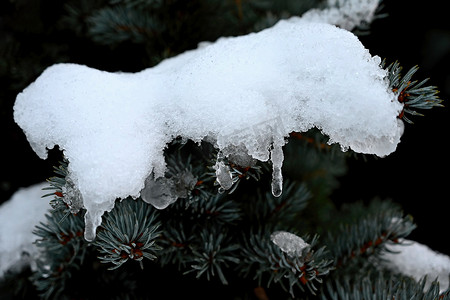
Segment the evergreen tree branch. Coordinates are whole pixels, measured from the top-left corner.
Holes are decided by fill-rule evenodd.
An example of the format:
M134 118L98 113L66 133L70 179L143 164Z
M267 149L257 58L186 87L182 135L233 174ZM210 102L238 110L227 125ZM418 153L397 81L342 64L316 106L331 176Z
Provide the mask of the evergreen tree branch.
M255 234L251 233L244 241L243 254L244 258L241 263L241 273L246 277L255 274L253 278L260 286L264 283L268 288L272 283L277 283L293 297L297 294L296 289L304 292L307 290L313 294L318 290L317 283L322 283L322 277L330 272L333 268L332 261L328 259L328 254L324 247L316 249L318 237L316 236L310 240L307 236L305 239L310 245L304 248L299 256L291 256L282 251L278 246L271 242L267 234L260 232Z
M360 278L351 278L347 276L326 282L324 290L319 299L326 300L374 299L373 300L397 299L420 300L427 299L446 300L450 299L450 293L448 289L440 294L439 282L435 280L426 288L426 276L418 282L411 278L401 275L394 275L388 272L378 272L369 274Z
M283 194L279 197L274 197L270 191L263 191L259 188L258 188L251 199L246 199L246 203L243 203L245 214L248 218L255 218L254 221L259 224L265 224L269 223L274 224L283 224L284 228L295 226L296 222L300 216L303 210L307 207L308 203L312 196L306 185L286 179L283 183Z
M141 200L126 199L116 204L116 208L105 216L101 226L98 231L94 245L99 247L99 251L102 255L98 257L102 263L112 263L111 271L119 267L128 260L132 260L140 262L142 268L142 260L145 258L152 260L156 259L155 253L161 248L154 243L160 234L159 229L160 223L156 221L155 209Z
M67 169L68 165L68 161L66 160L61 161L59 166L54 166L53 168L56 175L52 177L47 180L50 186L42 190L49 190L53 192L42 196L43 197L53 196L54 198L50 200L50 204L53 209L59 209L68 210L68 206L63 200L64 195L63 194L63 190L66 183L66 177L68 173Z
M164 222L164 229L162 232L159 242L161 246L161 254L158 261L163 267L169 264L177 265L179 271L185 268L189 261L192 261L191 244L194 243L196 237L193 231L182 223L177 221L168 222Z
M89 30L89 34L96 43L114 46L129 40L135 43L139 43L152 42L160 33L165 27L152 14L132 6L114 5L116 6L102 8L88 18Z
M343 209L348 216L340 216L341 223L336 232L330 232L326 244L335 259L335 265L339 272L349 273L354 272L364 272L366 266L370 265L371 261L368 257L377 257L384 251L388 251L385 247L387 243L399 243L399 240L409 235L415 227L410 216L403 216L403 213L399 207L390 201L385 201L373 200L368 207L361 204L354 204Z
M422 114L416 111L416 109L430 109L434 107L443 107L442 101L437 95L439 92L435 86L430 86L426 85L429 79L426 79L419 82L417 80L411 81L413 76L418 70L417 66L412 67L403 77L401 73L402 68L398 62L391 63L389 66L385 67L385 61L383 61L381 67L386 69L388 73L387 78L389 82L389 86L396 95L399 102L403 104L403 109L398 117L409 123L414 123L404 114L424 116Z
M228 284L224 274L223 268L228 268L230 263L236 264L239 263L239 258L237 258L235 253L239 248L238 244L233 244L227 234L216 227L204 227L200 234L200 244L195 247L191 246L192 250L192 255L191 270L185 272L184 275L192 272L196 272L196 277L199 278L205 274L208 280L215 276L216 274L224 285Z
M70 215L66 218L66 213L60 210L53 210L50 215L46 215L47 223L38 225L33 232L38 238L35 243L40 250L40 255L36 263L37 271L30 277L43 299L57 298L64 290L68 280L71 278L73 272L77 270L82 265L87 249L87 244L83 237L84 227L84 223L81 215Z

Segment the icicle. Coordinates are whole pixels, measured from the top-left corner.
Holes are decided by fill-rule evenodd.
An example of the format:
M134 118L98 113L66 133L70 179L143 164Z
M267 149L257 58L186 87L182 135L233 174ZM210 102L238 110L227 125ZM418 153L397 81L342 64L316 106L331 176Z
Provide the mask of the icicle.
M272 194L276 197L277 197L281 196L282 192L283 179L281 170L284 158L283 150L282 149L282 145L278 145L274 144L271 153L271 159L273 167L272 180L272 185L271 183L272 190Z
M278 246L284 252L291 257L300 257L304 248L311 246L302 239L302 238L296 235L289 232L283 231L277 231L272 233L270 238L272 242Z
M85 215L85 229L84 236L86 240L90 242L94 240L96 236L96 230L98 226L100 226L102 218L103 211L100 212L96 211L92 212L92 210L88 210Z

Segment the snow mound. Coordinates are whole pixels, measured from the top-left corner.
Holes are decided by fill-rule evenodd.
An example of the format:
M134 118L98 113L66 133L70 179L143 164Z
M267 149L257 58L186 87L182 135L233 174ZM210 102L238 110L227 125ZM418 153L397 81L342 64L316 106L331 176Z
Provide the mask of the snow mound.
M374 20L380 1L381 0L327 0L327 7L323 9L311 9L302 15L302 19L306 21L326 23L329 24L333 24L347 30L352 30L359 26L370 24Z
M42 189L50 185L47 183L41 183L25 188L19 189L7 202L3 203L0 207L0 279L7 270L13 270L20 271L21 266L28 265L37 255L38 251L36 247L33 243L37 237L32 232L35 226L45 221L45 213L51 208L47 199L41 198L45 193Z
M370 54L352 33L328 24L305 22L298 18L278 22L274 27L244 36L223 38L213 43L166 60L156 66L137 73L110 73L75 64L60 64L49 67L38 79L17 96L14 108L14 118L25 134L32 148L44 160L48 150L58 145L69 162L68 170L72 181L78 189L87 212L85 238L93 241L103 213L112 209L116 198L138 197L149 175L155 180L164 175L166 169L163 151L168 143L178 136L198 142L207 138L226 156L243 149L254 159L273 162L273 181L272 188L274 195L281 195L283 150L285 139L291 131L303 132L315 126L330 137L329 143L339 143L344 150L350 148L354 151L386 156L395 150L403 131L402 122L397 118L402 107L388 87L385 70L380 67L381 58Z
M281 250L291 257L301 257L303 253L302 253L304 249L310 245L307 243L300 237L292 233L284 231L277 231L272 233L270 238L272 242L278 246Z
M449 286L450 266L450 257L444 254L438 253L427 246L411 240L402 240L402 243L388 245L388 250L391 252L385 252L382 257L384 266L394 272L400 273L413 278L417 281L421 280L425 276L427 276L427 281L425 285L425 291L429 288L433 280L437 279L440 285L440 292L446 291Z

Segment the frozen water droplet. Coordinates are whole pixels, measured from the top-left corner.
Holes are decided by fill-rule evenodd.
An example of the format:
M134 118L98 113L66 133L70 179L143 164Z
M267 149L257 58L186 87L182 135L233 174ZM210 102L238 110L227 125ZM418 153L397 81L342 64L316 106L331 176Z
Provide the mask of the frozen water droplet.
M309 244L305 242L302 238L296 235L289 232L283 231L277 231L272 233L270 237L272 242L278 246L284 252L288 255L292 257L301 257L303 249L309 246Z
M168 206L173 203L178 199L175 184L173 180L163 177L153 180L153 173L146 179L144 188L140 193L142 200L152 205L158 209L164 209Z
M284 157L283 153L282 148L281 146L274 145L274 146L271 152L271 159L273 167L272 177L272 181L271 185L272 189L272 194L276 197L277 197L281 196L282 192L283 179L281 170Z

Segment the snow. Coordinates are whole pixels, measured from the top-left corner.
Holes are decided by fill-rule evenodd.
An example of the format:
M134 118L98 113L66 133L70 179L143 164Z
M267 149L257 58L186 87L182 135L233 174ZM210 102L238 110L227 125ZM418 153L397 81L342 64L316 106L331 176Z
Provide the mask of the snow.
M307 243L300 237L292 233L284 231L277 231L271 234L271 241L279 247L284 252L289 256L294 257L301 257L303 249L311 245Z
M432 281L437 279L440 285L440 292L444 291L449 287L450 265L450 257L446 255L436 252L427 246L411 240L403 240L398 244L392 244L388 245L389 252L384 253L382 257L384 261L383 266L394 272L410 276L417 281L421 280L425 276L427 276L427 281L424 289L428 289Z
M302 15L302 19L313 22L320 22L337 25L341 28L348 30L352 30L359 26L366 24L370 24L373 20L380 2L380 0L327 0L327 8L323 9L313 9L308 11Z
M51 208L48 199L42 198L45 193L42 189L50 185L47 183L39 183L26 188L19 189L8 201L3 203L0 207L0 279L7 270L19 271L22 266L29 264L38 253L36 246L33 243L37 237L32 234L34 227L40 223L45 221L45 213Z
M14 107L14 118L25 134L32 148L44 160L48 150L58 145L69 162L68 173L87 211L85 218L85 238L93 241L103 213L112 209L116 198L139 197L149 176L153 181L165 175L166 167L163 152L167 144L177 136L197 142L204 140L212 142L227 157L235 151L243 151L254 159L273 162L273 177L272 188L274 195L281 195L282 178L283 146L290 131L303 132L315 126L330 138L329 143L339 143L343 150L350 148L357 152L386 156L395 150L403 131L403 123L397 118L402 108L387 84L386 71L380 68L381 58L372 56L352 33L329 24L306 22L298 17L278 22L274 27L244 36L223 38L215 42L166 60L156 66L137 73L110 73L75 64L58 64L47 68L38 79L18 95ZM163 207L171 199L156 205ZM221 173L225 169L218 164Z

